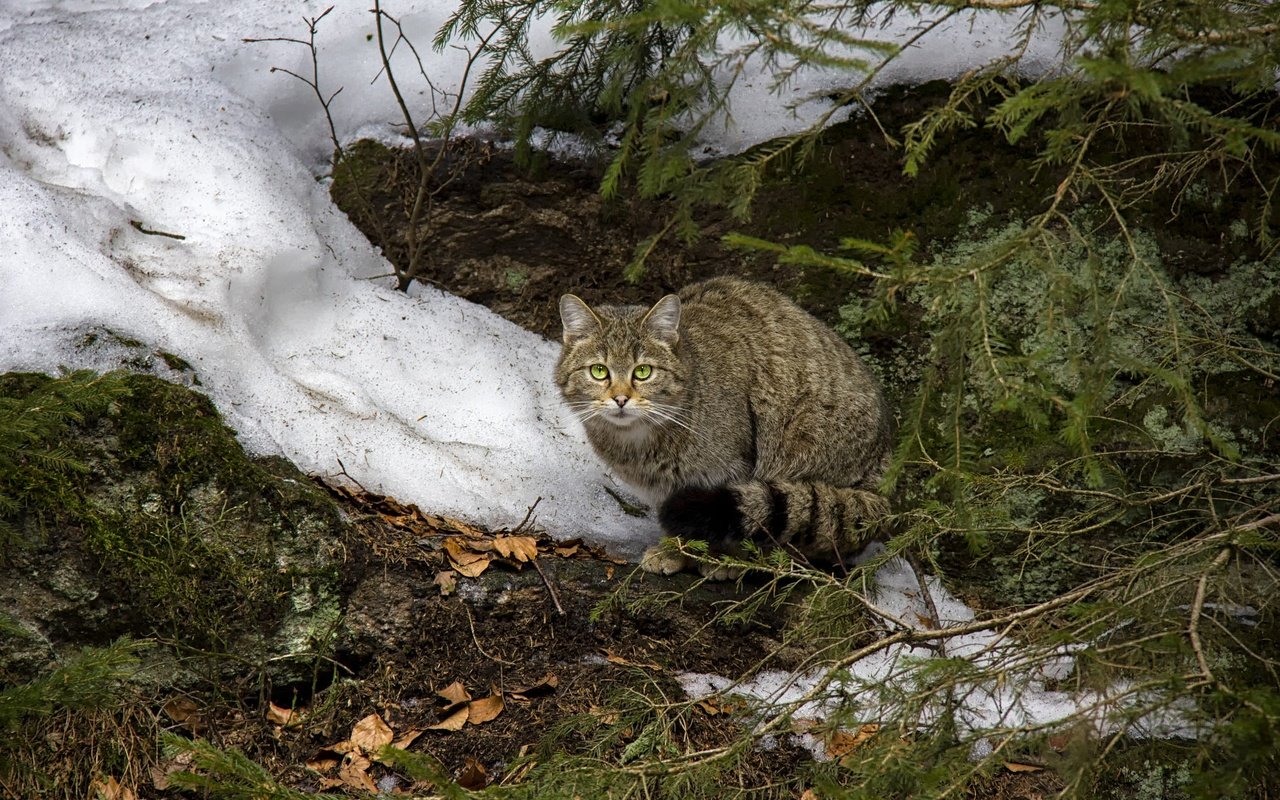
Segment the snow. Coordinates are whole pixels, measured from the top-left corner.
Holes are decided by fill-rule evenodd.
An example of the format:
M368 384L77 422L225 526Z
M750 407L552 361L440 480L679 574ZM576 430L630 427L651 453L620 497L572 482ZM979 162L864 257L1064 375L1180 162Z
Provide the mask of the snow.
M1195 738L1197 729L1189 720L1185 704L1161 702L1161 695L1120 681L1102 690L1071 692L1048 687L1066 683L1076 667L1072 653L1080 646L1063 645L1047 652L1031 653L1023 643L991 629L939 638L946 657L964 659L990 677L959 682L949 695L920 686L914 665L939 655L933 650L902 643L892 644L852 664L834 681L829 668L819 667L803 672L763 671L741 681L706 673L683 673L677 677L687 695L697 701L717 694L749 699L759 715L786 713L794 720L821 723L835 716L844 721L852 717L862 723L878 723L897 716L903 696L930 695L917 720L922 727L934 722L955 698L963 698L956 710L957 735L972 741L976 758L1003 732L1034 729L1052 730L1069 721L1085 720L1099 736L1117 731L1119 716L1129 717L1126 732L1134 737ZM922 595L917 574L904 559L890 558L875 572L875 588L869 602L881 614L887 631L945 629L974 621L975 614L931 576L923 576L933 607ZM822 758L826 755L822 739L803 732L795 740ZM860 557L860 561L883 555L883 546L874 542Z
M285 455L305 471L329 475L344 471L364 486L425 508L491 526L516 523L537 500L537 521L556 535L586 537L633 557L658 536L654 523L625 516L603 488L614 485L586 446L582 432L562 408L550 376L558 346L465 301L425 287L406 295L391 290L386 262L331 203L321 177L330 148L327 128L310 88L271 67L307 74L310 53L294 43L244 43L245 38L306 37L302 18L320 15L327 3L264 3L254 0L9 0L0 7L0 371L142 366L208 393L251 452ZM381 80L367 0L339 0L318 33L322 91L344 89L332 108L343 141L367 135L395 141L398 110ZM832 108L822 93L850 84L850 77L829 72L804 73L777 95L768 77L748 74L733 91L731 114L706 144L710 152L730 152L805 126ZM1008 17L960 15L878 77L876 85L951 76L1009 50L1013 23ZM1083 701L1045 688L1041 673L1022 683L977 687L970 704L973 726L1019 725L1054 719ZM453 5L452 0L391 2L439 86L455 86L466 56L453 49L437 54L426 45ZM920 613L913 575L892 564L881 569L876 603L890 616L908 622ZM902 679L906 656L928 657L929 651L899 647L859 663L844 691ZM818 676L763 673L734 691L776 701L799 700ZM989 664L1019 656L986 633L949 642L952 652ZM409 53L402 48L395 63L414 103L427 99ZM973 613L935 584L932 588L944 622L965 622ZM1037 35L1027 63L1046 69L1057 49L1057 32ZM727 678L688 675L684 686L694 697L727 688ZM881 35L902 42L925 21L899 17ZM164 353L189 362L195 373L169 367ZM821 717L824 701L816 699L804 712ZM536 49L550 49L545 20ZM1051 664L1070 672L1069 653Z
M633 557L657 537L655 525L625 516L602 487L612 485L563 409L549 377L558 348L474 305L429 288L407 296L389 289L389 265L332 205L321 181L331 147L321 109L307 86L272 67L309 75L309 50L298 44L243 39L307 38L304 18L320 16L326 3L262 3L249 0L9 0L0 14L0 370L104 369L143 362L172 380L193 377L167 368L161 352L181 357L251 451L284 455L309 472L331 475L344 470L363 486L427 508L492 526L516 523L536 500L539 523L561 536L583 535ZM331 110L344 142L365 134L396 141L397 106L382 80L368 2L341 0L319 25L320 81L324 95L343 89ZM710 147L734 149L802 125L818 105L805 99L847 78L814 72L786 90L805 114L782 113L763 76L735 88L734 114ZM431 51L430 38L452 10L452 0L387 3L417 45L437 86L456 86L467 56L458 50ZM893 81L951 75L1002 48L1010 26L1000 21L978 33L957 28L941 36L965 38L971 51L962 57L950 46L913 54ZM403 46L393 62L412 103L425 104L429 89ZM548 20L543 20L534 49L549 51ZM913 23L898 20L886 35L905 36Z

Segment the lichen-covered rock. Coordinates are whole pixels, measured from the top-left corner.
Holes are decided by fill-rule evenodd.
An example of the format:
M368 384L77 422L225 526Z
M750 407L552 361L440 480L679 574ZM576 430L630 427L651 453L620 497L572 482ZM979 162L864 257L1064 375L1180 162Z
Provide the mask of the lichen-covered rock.
M248 457L206 396L146 375L75 373L57 378L26 374L0 375L0 529L0 624L10 634L0 638L0 682L29 679L70 650L127 637L160 639L172 652L210 656L206 663L255 665L279 680L307 671L338 623L342 521L332 501L286 461Z

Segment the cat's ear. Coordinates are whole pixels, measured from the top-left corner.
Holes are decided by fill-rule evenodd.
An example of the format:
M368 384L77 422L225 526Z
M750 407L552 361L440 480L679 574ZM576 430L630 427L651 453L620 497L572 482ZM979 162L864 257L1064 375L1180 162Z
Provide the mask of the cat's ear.
M649 311L641 323L649 334L669 345L675 345L679 339L678 327L680 322L681 302L678 296L671 294L659 300Z
M584 301L572 294L566 294L561 297L559 304L563 328L563 342L567 344L574 340L584 338L600 331L602 324L600 320Z

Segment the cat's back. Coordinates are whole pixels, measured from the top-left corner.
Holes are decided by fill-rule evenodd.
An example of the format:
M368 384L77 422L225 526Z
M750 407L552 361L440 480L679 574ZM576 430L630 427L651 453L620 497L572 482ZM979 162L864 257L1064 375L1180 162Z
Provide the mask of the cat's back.
M824 384L844 390L863 389L879 397L879 386L865 365L841 337L784 295L769 286L733 277L720 277L687 286L679 293L682 303L681 325L682 337L707 362L704 366L751 371L765 382L761 389L780 382L791 385L791 378L809 376L812 380L797 380L796 384Z
M754 428L758 458L766 468L771 461L786 465L782 471L794 471L814 454L812 476L832 479L857 473L869 479L876 475L890 445L889 413L878 381L849 345L830 328L771 287L736 278L722 277L691 285L680 291L682 343L699 367L697 379L709 393L737 395L745 404L747 417L732 422Z

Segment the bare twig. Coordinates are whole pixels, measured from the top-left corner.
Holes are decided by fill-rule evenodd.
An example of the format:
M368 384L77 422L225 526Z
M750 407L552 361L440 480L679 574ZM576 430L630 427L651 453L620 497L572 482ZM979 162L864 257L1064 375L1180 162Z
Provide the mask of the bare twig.
M1199 624L1204 604L1209 574L1225 564L1231 553L1231 548L1223 547L1210 565L1199 578L1188 624L1188 636L1202 675L1207 681L1214 682L1214 676L1205 656L1199 634Z
M135 220L131 220L130 225L139 232L148 235L171 238L177 240L185 240L185 235L176 234L147 228L139 221Z
M548 593L557 611L560 616L565 616L565 611L559 599L558 594L553 584L540 565L538 556L535 555L531 562L543 581L548 591Z
M495 662L510 666L516 666L516 663L499 658L487 652L478 640L470 607L463 604L463 606L468 618L469 626L473 642L481 654L487 658Z

